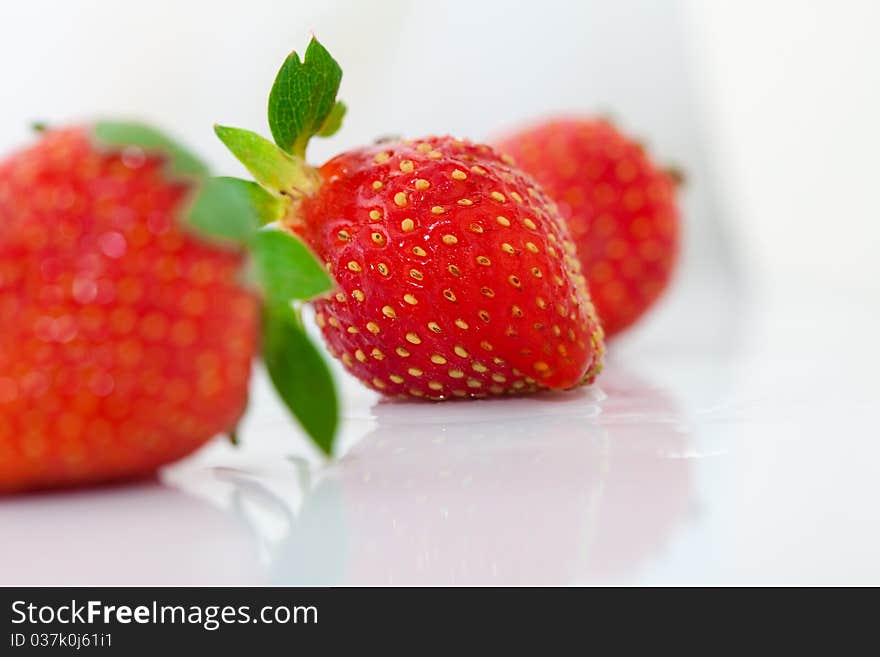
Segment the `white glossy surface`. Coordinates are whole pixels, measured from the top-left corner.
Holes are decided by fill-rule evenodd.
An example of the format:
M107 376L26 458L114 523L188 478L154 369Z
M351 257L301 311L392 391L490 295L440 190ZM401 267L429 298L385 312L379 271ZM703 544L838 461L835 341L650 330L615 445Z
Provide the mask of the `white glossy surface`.
M372 394L350 387L342 458L328 466L315 459L280 410L260 390L244 431L246 445L238 451L220 441L162 473L161 482L9 499L0 504L2 535L1 583L279 584L880 583L879 445L875 430L878 313L858 295L837 292L756 303L734 303L717 288L713 294L682 290L639 332L614 345L599 387L562 394L511 400L430 404L376 402Z

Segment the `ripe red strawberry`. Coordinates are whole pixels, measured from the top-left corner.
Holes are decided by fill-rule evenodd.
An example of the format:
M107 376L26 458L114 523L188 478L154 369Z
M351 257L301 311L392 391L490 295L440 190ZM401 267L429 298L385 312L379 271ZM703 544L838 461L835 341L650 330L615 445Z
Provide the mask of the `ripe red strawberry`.
M545 388L564 389L593 378L601 363L601 336L569 236L546 195L488 147L436 136L413 142L391 142L347 152L320 167L322 185L305 199L289 222L328 264L340 288L333 298L315 302L318 321L332 350L356 376L381 392L433 398L477 396Z
M338 127L345 107L334 101L342 71L326 51L313 39L302 63L294 52L282 66L270 96L269 119L277 147L252 132L218 126L217 134L267 189L289 200L282 223L305 239L339 284L334 296L316 302L316 316L332 352L364 383L386 394L443 399L572 387L593 379L601 367L603 342L571 239L553 203L542 190L488 147L446 137L388 142L343 153L315 171L304 162L305 147L312 134L329 135Z
M0 163L0 492L138 477L187 454L218 433L232 431L245 408L250 366L258 342L259 298L240 282L244 253L240 246L209 242L184 225L184 215L197 188L204 193L192 211L193 226L212 228L228 237L243 233L244 224L219 226L224 213L210 206L218 200L234 202L235 196L212 197L213 183L199 184L204 170L199 162L145 126L105 123L49 132L37 144ZM127 137L144 147L111 145Z
M679 251L679 214L676 202L675 178L652 162L641 145L622 134L606 120L570 118L547 121L509 136L497 144L499 149L513 157L518 165L533 176L555 200L571 231L602 324L609 338L629 327L653 304L668 285Z

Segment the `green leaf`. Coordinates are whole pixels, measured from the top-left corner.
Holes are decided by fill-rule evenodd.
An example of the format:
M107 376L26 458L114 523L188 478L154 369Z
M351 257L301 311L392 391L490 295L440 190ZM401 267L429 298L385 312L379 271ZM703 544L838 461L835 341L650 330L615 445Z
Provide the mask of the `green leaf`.
M258 134L248 130L217 125L214 130L217 135L235 156L248 170L260 184L275 195L287 195L293 192L310 192L316 183L301 159L290 156L273 143Z
M207 166L190 152L157 130L145 124L133 122L100 121L94 125L93 132L98 141L108 145L117 146L137 146L149 151L158 151L164 153L168 158L171 172L176 175L187 177L200 177L207 176L209 172Z
M330 370L320 353L308 337L296 312L289 306L268 307L264 316L264 336L263 357L271 379L280 397L318 447L327 455L331 455L338 423L338 403L335 386Z
M343 118L347 110L346 105L341 101L337 101L328 115L317 134L322 137L328 137L333 135L340 129Z
M333 288L334 282L309 249L297 237L281 230L271 228L257 232L254 236L251 247L257 275L263 290L267 304L271 306L289 306L292 300L307 300L328 292Z
M312 136L322 133L329 116L335 112L337 116L335 122L341 121L344 106L340 110L335 102L342 75L341 68L328 52L316 39L312 37L302 62L296 52L291 53L281 67L270 92L268 112L271 131L276 143L284 150L304 158L307 144Z
M231 177L214 177L206 180L201 186L187 217L189 224L206 235L232 240L239 243L248 243L261 225L277 220L283 212L283 204L255 183Z
M256 213L258 222L262 226L280 220L283 216L285 212L285 204L278 198L270 194L261 186L255 182L243 180L235 178L224 178L221 179L235 182L233 184L240 185L243 190L246 194L252 206Z

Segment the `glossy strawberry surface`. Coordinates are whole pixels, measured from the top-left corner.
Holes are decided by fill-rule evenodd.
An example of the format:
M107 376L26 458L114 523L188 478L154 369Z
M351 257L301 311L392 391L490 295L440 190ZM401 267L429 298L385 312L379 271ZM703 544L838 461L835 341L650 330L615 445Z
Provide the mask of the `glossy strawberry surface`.
M607 335L612 337L632 325L652 306L669 284L679 251L680 229L674 177L653 163L641 145L623 134L605 120L568 118L548 121L511 135L499 142L498 148L513 157L517 165L533 176L555 200L571 231L596 308Z
M118 150L97 148L87 128L49 132L34 146L0 163L0 491L69 485L143 475L192 451L219 432L231 430L243 412L258 323L258 299L238 283L242 254L207 243L181 228L179 216L189 199L190 185L170 180L163 160L134 147Z
M318 169L323 182L316 193L305 199L286 223L309 242L338 282L336 295L315 304L316 316L332 352L363 382L386 394L443 399L532 391L543 388L565 389L593 379L601 367L603 342L572 240L552 201L528 178L488 147L442 136L413 141L383 143L341 154Z

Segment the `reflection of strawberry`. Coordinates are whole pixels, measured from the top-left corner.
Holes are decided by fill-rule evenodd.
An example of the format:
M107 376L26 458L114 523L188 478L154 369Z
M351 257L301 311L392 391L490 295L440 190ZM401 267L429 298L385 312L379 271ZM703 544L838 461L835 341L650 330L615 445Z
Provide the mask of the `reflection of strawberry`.
M556 201L572 232L597 311L608 336L612 336L634 323L655 301L668 284L679 250L679 220L675 197L675 177L660 169L649 159L641 145L625 136L604 120L560 119L543 123L509 136L498 147L513 156L517 164L536 178Z
M589 513L590 528L583 576L591 582L607 582L630 576L664 549L672 533L684 523L693 504L694 486L691 462L682 454L688 446L688 436L680 430L681 411L676 402L665 390L655 387L620 369L613 369L602 385L608 396L603 402L599 422L603 429L602 468L608 471Z
M540 388L565 389L593 379L601 367L602 337L569 233L546 194L489 147L445 137L430 137L413 141L392 141L343 153L316 171L305 162L305 148L310 136L329 134L338 127L344 107L334 101L342 71L324 48L313 39L302 63L295 53L283 65L270 96L270 124L277 146L249 131L219 126L216 132L266 189L285 200L283 224L307 240L339 284L334 296L316 302L317 320L334 354L364 383L386 394L442 399L533 391Z
M273 557L277 584L455 585L566 584L577 582L628 582L639 576L642 568L655 561L687 517L694 491L690 460L679 457L687 445L687 436L676 430L681 417L674 401L665 393L611 367L602 386L609 396L601 400L588 389L512 401L492 400L431 411L418 404L383 402L372 409L377 425L305 500L284 546Z
M230 223L223 207L242 199L215 181L205 181L202 163L154 131L138 124L101 123L89 127L51 131L34 146L0 163L0 492L137 477L188 453L218 433L232 431L245 407L250 365L257 346L260 309L257 296L240 283L243 249L228 242L231 237L251 246L260 272L271 271L276 250L294 239L278 231L258 231L238 212ZM191 193L198 188L202 194L189 214ZM278 290L264 284L265 297L271 301ZM227 238L227 244L207 240L207 236ZM311 266L329 283L316 262ZM193 226L184 226L184 214Z

